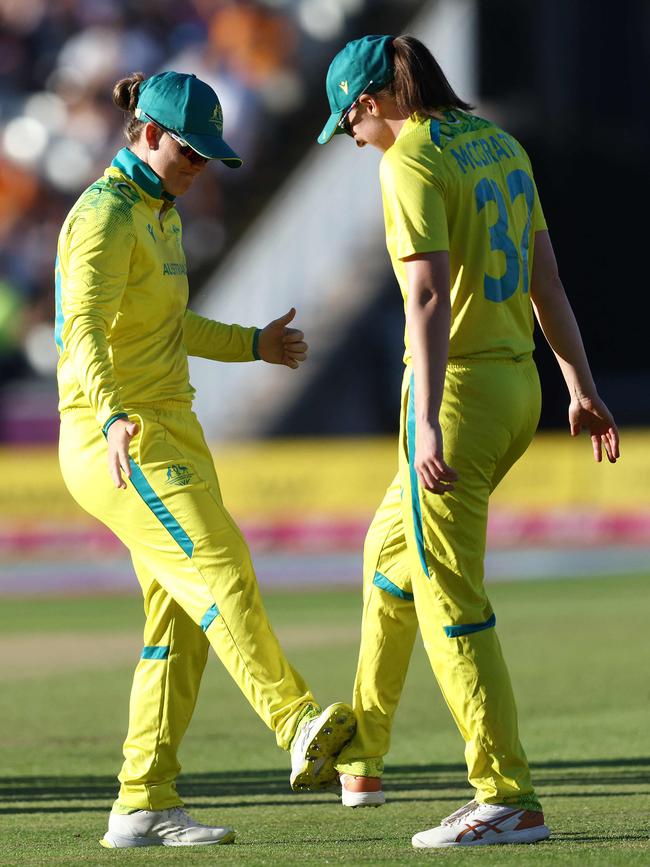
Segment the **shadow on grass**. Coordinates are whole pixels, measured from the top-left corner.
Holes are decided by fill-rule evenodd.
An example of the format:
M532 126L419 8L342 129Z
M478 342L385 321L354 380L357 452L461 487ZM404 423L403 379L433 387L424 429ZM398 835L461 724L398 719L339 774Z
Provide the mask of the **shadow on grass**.
M117 782L114 777L85 775L81 776L31 776L0 778L0 814L90 812L104 812L117 793ZM554 761L534 764L535 781L546 797L617 797L648 793L629 789L650 784L650 757ZM292 806L335 803L335 795L303 795L295 797L288 786L288 770L239 771L190 774L181 775L179 786L186 800L201 799L201 806L237 807L256 806L279 806L291 799ZM456 801L467 794L466 767L459 763L389 766L384 777L385 787L394 802ZM568 789L549 792L549 787L564 787ZM66 801L81 802L67 806Z
M601 835L585 833L553 832L553 842L559 842L571 843L616 842L646 840L648 839L648 833L643 829L635 833L608 835Z

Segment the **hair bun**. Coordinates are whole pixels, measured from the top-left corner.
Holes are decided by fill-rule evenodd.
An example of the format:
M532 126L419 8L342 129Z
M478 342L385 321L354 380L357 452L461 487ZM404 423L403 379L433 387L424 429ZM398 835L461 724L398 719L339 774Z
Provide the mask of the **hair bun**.
M113 101L121 110L126 111L134 112L137 105L139 92L140 83L144 80L144 75L140 72L136 72L130 76L120 80L114 85L113 92Z

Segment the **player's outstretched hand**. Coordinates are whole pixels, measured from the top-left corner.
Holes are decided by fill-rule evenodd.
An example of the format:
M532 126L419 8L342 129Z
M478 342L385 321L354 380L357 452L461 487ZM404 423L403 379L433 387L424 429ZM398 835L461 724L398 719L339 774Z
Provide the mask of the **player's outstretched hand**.
M139 425L126 419L118 419L110 425L107 435L109 471L116 487L125 489L127 485L122 476L121 471L123 471L127 478L131 478L131 469L129 461L129 447L131 439L136 435L139 429Z
M456 471L445 463L443 456L443 441L441 429L438 423L432 424L418 423L416 427L416 448L414 464L418 479L422 487L434 493L441 494L454 490L454 483L458 478Z
M298 329L286 327L294 318L296 314L295 308L291 308L286 314L271 322L259 332L258 351L261 359L269 363L284 365L294 369L298 368L299 364L306 359L308 346L304 339L304 333Z
M569 423L571 435L576 436L584 429L588 430L591 436L594 458L598 462L602 462L602 452L603 446L610 463L615 463L620 456L619 443L619 434L612 415L602 400L597 395L593 397L584 396L572 398L569 408Z

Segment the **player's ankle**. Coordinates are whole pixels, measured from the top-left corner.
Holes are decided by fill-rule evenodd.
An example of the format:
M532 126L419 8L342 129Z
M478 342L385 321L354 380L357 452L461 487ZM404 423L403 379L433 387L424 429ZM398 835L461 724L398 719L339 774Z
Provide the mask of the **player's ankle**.
M375 776L370 776L356 775L341 773L340 776L341 784L348 792L380 792L382 787L381 781L381 777Z

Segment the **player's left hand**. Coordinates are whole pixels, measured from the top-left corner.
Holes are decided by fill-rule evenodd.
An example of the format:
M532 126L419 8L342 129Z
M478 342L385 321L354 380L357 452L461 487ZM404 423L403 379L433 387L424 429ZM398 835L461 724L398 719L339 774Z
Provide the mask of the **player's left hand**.
M587 429L591 436L595 462L602 462L602 452L603 446L610 463L615 463L620 456L619 443L619 434L612 415L599 396L597 395L591 397L587 396L573 397L569 407L569 423L572 436L577 436L583 429Z
M443 442L442 433L439 423L423 423L419 422L416 426L416 448L414 462L414 466L420 485L431 492L442 495L454 489L454 483L459 479L456 471L445 462L443 455Z
M291 308L286 314L271 322L259 332L258 351L261 359L271 364L281 364L295 369L306 359L308 346L304 339L304 335L302 331L287 326L294 318L296 314L295 308Z

